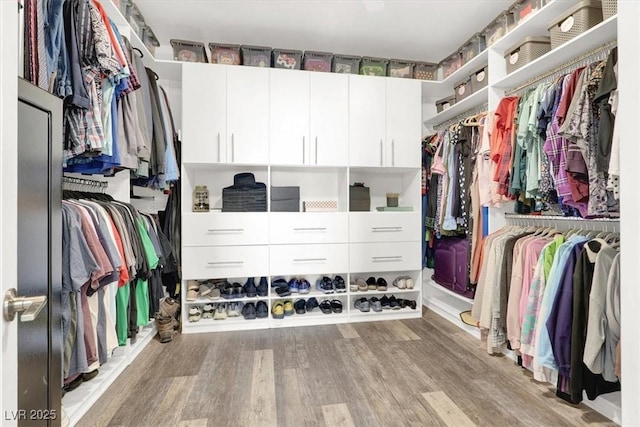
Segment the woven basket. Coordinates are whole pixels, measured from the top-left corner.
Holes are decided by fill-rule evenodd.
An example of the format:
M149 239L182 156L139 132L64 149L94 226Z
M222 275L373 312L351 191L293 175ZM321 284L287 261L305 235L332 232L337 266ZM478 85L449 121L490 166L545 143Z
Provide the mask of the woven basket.
M617 0L602 0L602 6L603 20L605 20L617 14Z
M602 22L603 18L602 2L594 0L583 0L550 23L549 29L551 40L551 48L554 49Z
M551 45L549 37L527 37L521 44L505 52L505 56L507 73L510 73L525 65L542 56L551 50Z

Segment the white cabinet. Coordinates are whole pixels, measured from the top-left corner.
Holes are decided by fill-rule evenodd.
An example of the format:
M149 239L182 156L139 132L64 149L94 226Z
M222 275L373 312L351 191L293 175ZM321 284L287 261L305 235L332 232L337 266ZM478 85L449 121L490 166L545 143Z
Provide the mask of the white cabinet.
M392 242L415 241L419 240L421 235L420 224L420 214L416 212L407 213L403 212L380 213L376 212L351 212L349 215L349 240L352 242Z
M271 243L278 244L317 243L347 243L349 238L348 227L348 215L345 211L344 213L271 213L269 229L269 239Z
M421 167L421 156L420 151L422 106L420 81L409 79L392 78L386 80L386 146L385 165L396 167Z
M348 270L348 244L323 244L313 245L306 244L304 245L270 245L270 271L272 275L300 275L340 273Z
M415 270L420 266L421 246L419 241L414 242L392 243L352 243L349 248L350 272L373 272L392 271Z
M268 214L264 213L183 213L184 222L182 228L182 242L184 246L208 246L231 245L253 245L268 244L269 238L269 227Z
M348 165L349 145L349 76L345 74L337 74L317 72L310 74L310 151L310 164L328 166L344 166Z
M225 246L203 247L183 247L182 254L182 263L183 279L205 279L229 277L267 276L269 271L269 246Z

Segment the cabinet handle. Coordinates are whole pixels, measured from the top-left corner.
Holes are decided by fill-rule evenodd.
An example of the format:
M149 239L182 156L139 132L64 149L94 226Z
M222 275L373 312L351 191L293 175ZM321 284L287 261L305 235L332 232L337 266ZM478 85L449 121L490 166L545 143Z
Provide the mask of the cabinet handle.
M379 256L375 257L371 257L373 262L397 262L402 261L402 256Z
M383 141L381 138L380 143L380 166L383 166Z
M392 166L395 166L395 143L393 139L392 140Z
M315 140L315 163L317 166L318 162L318 138L316 135Z
M302 164L305 164L305 156L306 152L305 147L305 136L303 136L302 141L302 146L303 150L302 151Z
M302 227L298 228L293 228L294 231L325 231L328 229L325 227Z
M294 262L323 262L327 260L326 258L303 258L299 259L293 259Z
M227 229L208 229L207 231L208 233L223 232L244 232L244 229L242 228L232 229L234 228L231 228Z
M220 162L220 155L221 151L220 144L220 132L218 132L217 137L217 161Z
M235 137L233 132L232 135L232 139L231 137L232 146L231 161L232 163L235 162Z
M244 261L221 261L219 262L207 262L207 265L215 267L215 266L224 265L240 265L244 264Z
M402 231L402 227L400 226L388 226L384 227L371 227L371 230L374 232L385 232L389 231L396 232Z

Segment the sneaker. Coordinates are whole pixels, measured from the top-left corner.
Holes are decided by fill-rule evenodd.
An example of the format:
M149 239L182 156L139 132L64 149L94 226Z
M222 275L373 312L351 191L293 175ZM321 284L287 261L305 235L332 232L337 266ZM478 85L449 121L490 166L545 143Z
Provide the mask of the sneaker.
M335 292L339 293L343 293L346 292L346 287L344 279L340 276L339 275L334 278L333 282L333 286L335 290Z
M414 281L411 277L407 277L405 280L405 284L407 289L414 289L415 286Z
M369 300L371 309L375 312L381 312L382 310L382 305L379 299L375 297L373 297Z
M247 320L251 320L256 319L257 315L256 310L254 303L249 303L245 304L242 310L242 316Z
M293 303L291 300L285 300L284 303L284 314L285 316L289 316L294 314L294 310Z
M220 291L222 298L227 299L231 299L235 298L235 293L234 286L230 283L226 282L228 283L225 283Z
M358 290L358 291L363 292L368 290L368 285L366 281L362 278L358 277L357 279L356 277L356 283Z
M376 280L377 291L386 291L387 289L387 283L385 279L381 277Z
M243 303L241 302L232 302L228 304L227 309L227 313L228 317L236 317L240 316L243 305Z
M311 286L309 282L305 279L304 278L299 280L299 291L297 291L301 294L307 294L310 292Z
M231 298L241 298L245 296L242 285L236 282L234 282L233 285L233 297Z
M213 318L215 320L223 320L227 318L227 304L225 303L218 303L215 308L215 310Z
M258 301L256 305L256 314L257 318L264 318L268 317L269 310L267 305L266 302L262 301Z
M366 281L368 288L368 290L377 290L377 288L376 279L373 277L369 277Z
M197 322L201 319L202 315L202 310L200 306L195 305L190 307L189 312L189 316L188 318L189 322Z
M326 314L330 314L332 313L331 302L328 300L324 300L319 304L320 310L321 308L322 313Z
M393 280L393 286L397 287L399 289L405 289L406 287L406 283L405 276L400 276Z
M257 294L257 289L254 282L254 278L250 277L251 278L248 278L244 286L243 290L247 297L255 297Z
M369 312L370 310L370 304L368 300L366 298L362 297L363 298L359 298L354 301L354 307L362 312Z
M295 301L294 305L295 313L298 314L305 314L306 312L306 301L303 299L299 299Z
M315 309L319 307L319 305L318 300L314 297L310 297L306 302L306 310L307 312L311 312Z
M291 291L290 291L288 286L283 286L285 287L276 287L276 292L279 297L283 297L291 295Z
M288 284L286 280L282 278L278 278L278 279L273 280L271 284L271 287L287 287L288 285Z
M273 319L283 319L284 317L284 305L280 302L278 302L273 305L271 310L272 314Z
M380 300L381 306L383 310L390 309L390 303L389 299L385 294Z
M401 308L399 303L397 299L392 295L389 299L389 304L391 309L396 310L397 310Z
M202 318L213 318L214 312L215 310L213 304L209 303L207 304L205 304L203 308Z
M332 280L328 277L327 276L323 276L322 278L317 280L316 287L317 290L326 294L329 294L334 292L333 284Z
M342 313L343 307L343 305L341 301L337 299L335 299L330 302L332 311L334 313Z
M266 297L268 294L268 289L269 287L268 282L266 277L261 277L259 283L257 287L257 295L259 296Z
M293 278L289 281L288 285L289 291L292 293L298 293L300 288L300 283L299 279L295 278Z
M399 299L398 300L400 307L403 309L408 307L414 310L416 309L416 301L413 300Z

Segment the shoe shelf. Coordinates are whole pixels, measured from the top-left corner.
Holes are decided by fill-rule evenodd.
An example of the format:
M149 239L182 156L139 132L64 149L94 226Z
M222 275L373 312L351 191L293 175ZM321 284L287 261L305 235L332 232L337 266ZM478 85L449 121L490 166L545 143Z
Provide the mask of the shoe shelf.
M341 313L336 313L326 314L321 312L319 308L316 309L312 312L307 312L304 314L295 314L288 316L286 316L282 319L270 318L271 328L300 326L321 325L325 325L343 323L347 323L349 320L349 315L345 307Z
M357 297L366 297L369 295L386 295L391 296L395 294L403 294L418 293L421 291L417 288L409 289L405 289L393 288L389 287L386 291L371 290L350 292L350 296Z
M462 295L456 293L436 283L432 280L429 280L427 283L428 285L437 291L441 292L459 300L468 304L471 305L473 304L473 299L468 298Z
M249 320L245 319L241 315L236 317L228 317L225 319L220 319L216 320L211 318L200 319L199 321L183 323L182 334L216 331L231 331L242 330L267 329L271 326L268 318L253 319ZM188 324L187 328L184 327Z
M419 318L421 315L421 306L417 300L417 306L415 310L408 307L394 310L392 309L384 309L380 312L374 312L372 309L368 312L362 312L355 308L351 308L350 317L350 322L381 320L397 320L415 318Z
M186 300L184 304L191 305L200 305L221 303L228 302L256 302L261 300L267 302L270 298L267 296L258 296L256 297L248 297L234 298L228 299L221 297L218 299L209 299L206 297L199 298L192 301Z

